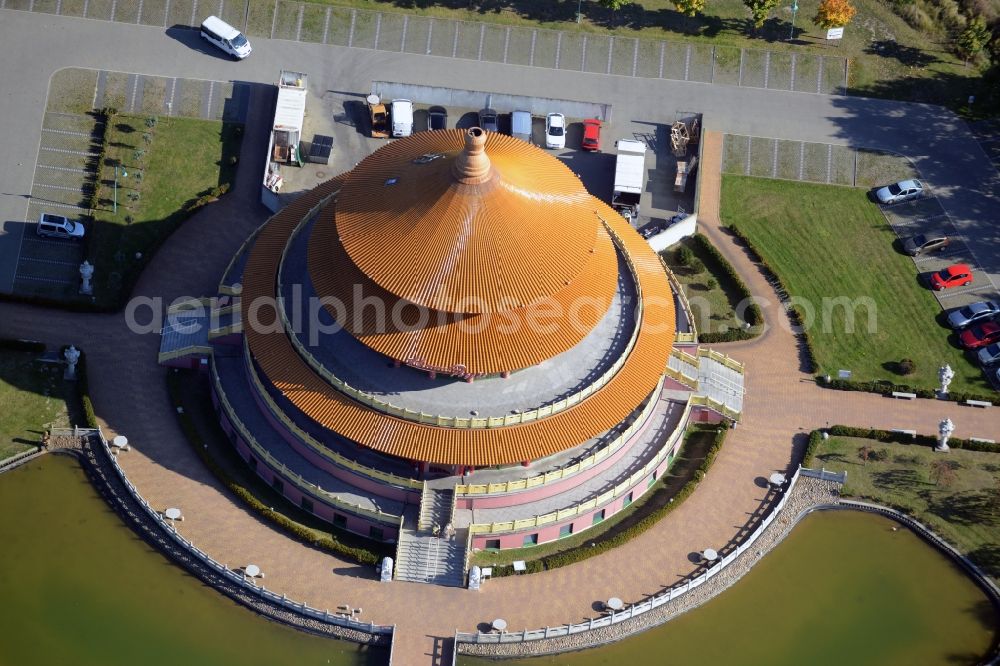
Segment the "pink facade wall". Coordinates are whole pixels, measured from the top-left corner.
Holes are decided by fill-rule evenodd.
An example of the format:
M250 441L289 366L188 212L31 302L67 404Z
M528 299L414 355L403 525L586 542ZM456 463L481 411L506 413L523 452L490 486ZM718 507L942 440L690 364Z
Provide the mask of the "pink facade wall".
M282 480L282 494L297 506L301 506L302 496L306 495L313 503L313 514L333 524L335 513L346 517L346 525L342 528L365 537L370 537L370 526L382 528L384 541L396 541L399 536L398 526L393 526L352 514L345 510L335 509L316 497L303 493L291 482L267 466L266 462L258 458L231 424L225 412L220 412L220 426L235 443L235 447L244 462L252 455L257 459L255 473L271 486L276 476ZM213 390L213 402L218 407L218 400Z
M651 414L642 425L619 450L593 467L562 480L522 491L485 496L456 496L456 507L462 509L491 508L520 505L556 495L576 487L616 464L645 432L653 420ZM467 483L476 484L475 474L468 476ZM686 424L680 423L677 427L683 429Z
M487 548L487 541L499 539L500 549L523 548L525 536L537 533L539 544L558 539L561 529L566 525L572 524L573 528L572 534L578 534L593 526L594 515L603 510L606 521L624 508L624 501L629 493L623 493L604 506L572 519L546 525L540 528L536 528L498 535L475 535L472 540L472 547L481 550ZM654 470L658 480L666 471L674 458L682 443L682 437L673 449L671 455L664 459ZM633 496L633 501L637 500L647 490L653 475L649 474L629 489Z

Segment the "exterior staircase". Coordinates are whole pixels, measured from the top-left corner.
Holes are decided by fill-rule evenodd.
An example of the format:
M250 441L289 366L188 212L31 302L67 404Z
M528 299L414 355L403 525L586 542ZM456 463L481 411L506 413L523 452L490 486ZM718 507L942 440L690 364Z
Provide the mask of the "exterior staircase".
M404 513L404 519L397 546L395 570L395 576L397 580L461 587L465 586L465 570L467 554L467 529L455 530L452 536L438 536L438 530L451 521L451 516L454 505L454 489L431 489L425 483L420 507L409 507Z

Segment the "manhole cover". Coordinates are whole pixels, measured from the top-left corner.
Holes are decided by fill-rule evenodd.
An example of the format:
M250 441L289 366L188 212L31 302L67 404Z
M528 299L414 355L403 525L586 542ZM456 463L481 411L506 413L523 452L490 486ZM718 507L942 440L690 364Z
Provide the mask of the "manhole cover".
M316 178L321 179L326 177L326 175L324 171L317 171L316 174Z

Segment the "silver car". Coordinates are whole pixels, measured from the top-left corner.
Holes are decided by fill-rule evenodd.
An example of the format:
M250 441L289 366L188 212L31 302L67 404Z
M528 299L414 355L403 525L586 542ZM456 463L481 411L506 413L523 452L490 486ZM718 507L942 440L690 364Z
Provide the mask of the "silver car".
M923 195L924 188L922 184L919 180L912 179L897 182L877 189L874 194L877 201L882 204L889 205L904 202L918 198Z
M948 314L947 320L950 327L956 330L965 328L975 323L991 319L1000 315L1000 302L992 301L976 302L962 308L953 311Z
M1000 343L995 343L978 350L977 354L977 358L981 366L984 367L1000 363Z

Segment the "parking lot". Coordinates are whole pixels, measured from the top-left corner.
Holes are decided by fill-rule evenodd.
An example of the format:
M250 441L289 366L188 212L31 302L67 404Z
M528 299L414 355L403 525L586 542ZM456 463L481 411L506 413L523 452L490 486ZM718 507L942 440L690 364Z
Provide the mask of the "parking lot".
M481 91L422 86L375 81L373 87L387 104L393 98L405 98L414 101L414 132L428 130L428 107L441 105L447 110L447 128L468 128L478 125L478 111L488 104L499 113L500 132L510 132L510 113L517 108L532 112L532 143L560 160L579 176L590 193L610 203L615 169L615 140L620 139L638 139L647 145L645 188L640 204L642 214L635 222L637 227L652 220L667 220L680 210L692 211L697 171L682 194L674 191L676 159L670 150L670 126L615 118L610 105L557 99L521 97ZM288 167L281 172L286 181L279 198L285 202L321 181L351 168L364 157L385 144L386 140L370 138L365 92L310 91L302 136L307 144L315 134L333 136L334 142L330 164L305 164L302 168ZM562 150L545 150L545 114L550 111L563 113L567 119L566 148ZM601 150L596 152L581 151L582 120L591 117L602 119Z
M4 221L0 242L0 259L13 268L9 290L14 294L57 299L75 299L80 279L78 269L86 254L86 242L39 237L35 232L37 220L43 212L82 221L89 229L89 199L95 188L102 131L96 110L109 105L124 113L221 119L241 122L245 119L249 96L241 85L228 82L165 78L96 70L68 69L53 76L44 117L31 191L25 195L28 205L24 219Z

